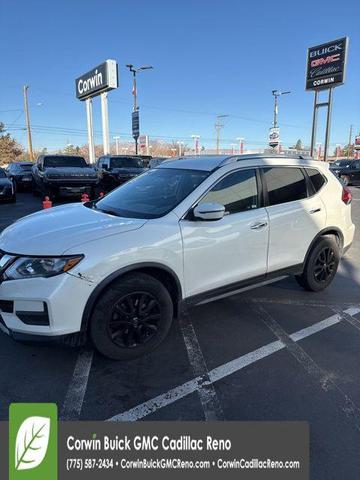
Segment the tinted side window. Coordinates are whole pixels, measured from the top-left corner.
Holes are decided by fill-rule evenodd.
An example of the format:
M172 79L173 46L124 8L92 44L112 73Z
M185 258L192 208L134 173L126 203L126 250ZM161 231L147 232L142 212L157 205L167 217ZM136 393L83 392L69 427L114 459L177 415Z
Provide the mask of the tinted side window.
M326 180L323 176L318 170L314 169L308 169L310 168L306 169L306 170L308 174L314 188L315 192L318 192L324 184Z
M217 183L202 199L199 203L218 203L224 205L226 212L235 213L247 210L258 208L258 202L256 176L256 172L253 170L243 170L232 173L228 175Z
M306 181L301 169L289 167L276 167L264 169L265 180L267 185L269 205L273 205L280 204L302 199L307 197L307 190Z

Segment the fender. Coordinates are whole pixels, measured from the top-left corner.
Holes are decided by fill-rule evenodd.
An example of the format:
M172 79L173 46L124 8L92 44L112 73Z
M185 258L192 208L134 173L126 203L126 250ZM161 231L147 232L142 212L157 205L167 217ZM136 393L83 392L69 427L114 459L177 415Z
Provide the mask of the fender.
M327 234L332 234L336 233L339 239L340 254L342 255L343 251L343 245L344 239L343 235L341 231L338 227L332 226L330 226L323 229L315 236L310 245L305 256L305 258L303 264L305 268L305 266L311 251L318 240L321 237Z
M92 292L88 299L83 313L80 332L86 332L93 308L97 300L103 289L116 279L130 272L147 268L156 268L164 271L171 275L174 280L176 285L179 305L181 304L183 300L181 283L176 273L168 267L162 264L154 262L141 262L124 267L117 270L101 281Z

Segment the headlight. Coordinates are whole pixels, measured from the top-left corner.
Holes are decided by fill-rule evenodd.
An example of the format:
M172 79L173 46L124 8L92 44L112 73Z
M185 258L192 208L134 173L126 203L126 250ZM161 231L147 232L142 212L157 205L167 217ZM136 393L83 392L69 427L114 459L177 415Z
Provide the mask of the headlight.
M69 271L80 262L83 257L81 254L80 256L58 257L46 257L42 258L30 257L22 257L18 258L5 270L4 277L5 280L10 280L40 277L50 277Z

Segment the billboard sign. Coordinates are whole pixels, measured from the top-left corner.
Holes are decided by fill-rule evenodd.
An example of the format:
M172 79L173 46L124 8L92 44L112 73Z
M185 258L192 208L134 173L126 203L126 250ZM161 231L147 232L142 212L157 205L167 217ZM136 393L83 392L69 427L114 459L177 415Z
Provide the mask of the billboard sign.
M134 139L136 139L138 138L140 133L139 118L139 110L136 110L132 112L132 135Z
M347 59L348 41L348 36L337 40L309 48L307 52L306 90L314 90L325 89L338 86L344 83L345 77Z
M139 144L140 152L143 154L147 154L149 145L148 137L147 135L143 135L139 137Z
M118 70L116 60L107 60L107 61L99 65L88 72L77 78L75 82L76 86L76 97L80 100L84 100L95 96L118 87Z
M268 143L270 147L274 148L278 146L280 142L280 135L279 128L277 127L273 127L269 129L269 138Z

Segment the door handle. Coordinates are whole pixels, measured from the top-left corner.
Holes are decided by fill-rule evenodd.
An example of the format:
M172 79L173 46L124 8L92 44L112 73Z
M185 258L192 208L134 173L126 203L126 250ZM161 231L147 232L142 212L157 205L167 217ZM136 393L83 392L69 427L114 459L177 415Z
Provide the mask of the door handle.
M261 229L267 226L269 224L265 221L261 222L257 222L250 226L252 227L249 228L256 230Z
M310 214L314 214L320 212L321 210L320 206L319 208L314 208L310 210L309 211Z

